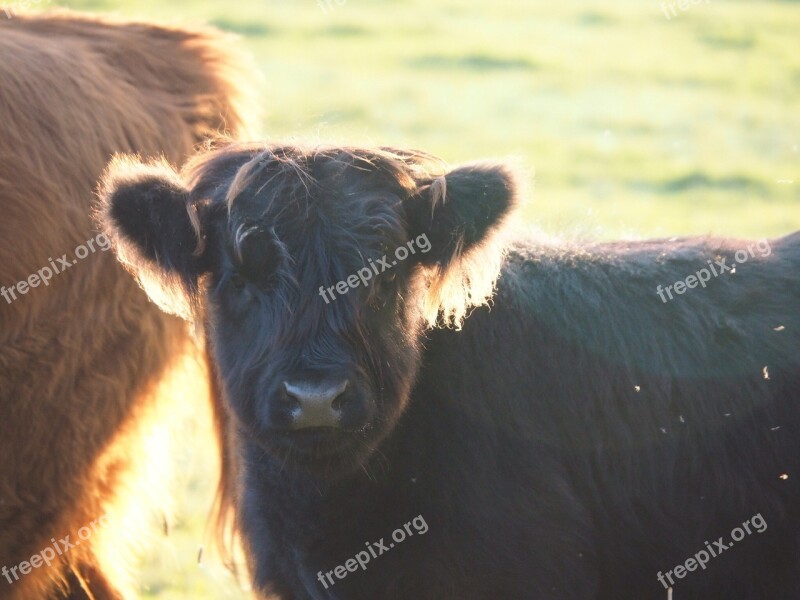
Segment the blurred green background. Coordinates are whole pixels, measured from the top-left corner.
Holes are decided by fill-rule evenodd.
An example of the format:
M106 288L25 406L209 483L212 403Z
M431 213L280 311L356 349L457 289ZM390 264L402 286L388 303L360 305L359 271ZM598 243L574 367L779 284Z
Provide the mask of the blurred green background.
M526 220L552 234L600 238L713 234L759 237L778 235L800 229L800 111L800 6L797 2L704 0L674 14L658 0L572 0L563 3L546 0L330 0L238 0L232 3L215 0L53 0L50 5L186 24L209 23L240 35L263 80L264 138L409 146L425 149L453 163L487 157L512 157L528 169L536 188L525 211ZM187 452L181 459L178 518L169 537L155 540L146 556L141 581L143 597L163 599L246 598L214 561L196 564L214 476L203 424L186 424Z

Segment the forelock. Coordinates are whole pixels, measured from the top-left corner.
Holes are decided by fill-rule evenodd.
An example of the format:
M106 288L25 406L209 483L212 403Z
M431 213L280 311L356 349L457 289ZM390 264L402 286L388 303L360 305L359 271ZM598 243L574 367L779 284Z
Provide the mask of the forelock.
M415 192L419 182L430 174L423 166L427 156L379 149L276 147L234 146L214 152L190 167L189 177L196 193L208 196L227 211L229 236L238 252L247 233L260 228L275 231L278 238L310 234L317 228L325 230L331 242L350 247L357 255L361 247L371 247L386 239L399 241L405 227L401 202ZM291 246L291 239L282 239Z

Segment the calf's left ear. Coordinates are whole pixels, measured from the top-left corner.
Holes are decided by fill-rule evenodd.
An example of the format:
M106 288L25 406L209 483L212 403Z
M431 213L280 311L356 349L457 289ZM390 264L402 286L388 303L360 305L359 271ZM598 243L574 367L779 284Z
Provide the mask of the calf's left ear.
M456 168L442 177L423 184L415 195L405 201L405 209L411 233L415 236L427 235L431 248L429 252L417 255L423 264L439 264L444 266L483 243L503 222L516 205L518 187L515 174L509 167L495 163L475 163Z

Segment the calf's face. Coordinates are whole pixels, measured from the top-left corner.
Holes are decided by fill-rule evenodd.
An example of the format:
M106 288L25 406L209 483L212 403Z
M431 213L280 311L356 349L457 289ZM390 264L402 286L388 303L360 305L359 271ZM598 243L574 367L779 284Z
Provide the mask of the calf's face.
M468 307L485 300L498 267L486 244L513 205L514 187L509 171L499 166L479 163L447 171L440 162L422 153L344 148L314 148L231 145L203 156L186 166L180 176L165 164L142 164L133 159L116 159L103 180L101 218L121 260L135 272L151 297L167 310L200 322L205 329L230 410L240 433L289 465L331 475L357 469L394 427L406 407L420 365L425 329L438 320L460 319Z

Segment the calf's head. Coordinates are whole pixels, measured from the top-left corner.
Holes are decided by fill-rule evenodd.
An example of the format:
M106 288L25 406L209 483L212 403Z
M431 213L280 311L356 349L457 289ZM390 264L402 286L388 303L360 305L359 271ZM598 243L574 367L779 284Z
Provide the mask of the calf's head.
M110 165L101 187L101 219L121 260L136 274L152 299L167 310L203 325L232 415L240 433L292 466L332 474L357 468L393 429L406 405L420 364L425 329L438 323L459 324L470 307L488 300L502 256L493 238L514 204L515 188L509 169L486 162L450 169L426 154L383 149L319 148L230 144L201 155L178 174L166 164L143 164L132 158L118 158Z

